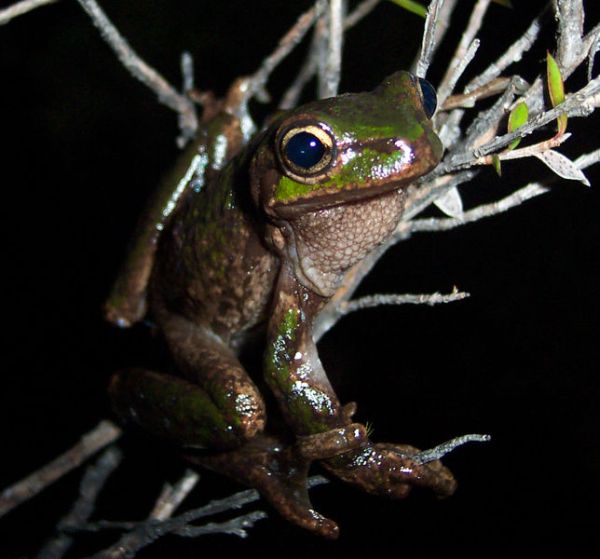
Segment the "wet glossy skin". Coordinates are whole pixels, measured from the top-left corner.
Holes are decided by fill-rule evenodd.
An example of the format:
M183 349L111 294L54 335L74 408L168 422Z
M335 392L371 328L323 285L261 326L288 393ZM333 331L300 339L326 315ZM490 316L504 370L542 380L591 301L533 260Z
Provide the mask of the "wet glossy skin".
M309 104L280 116L242 148L240 122L217 104L206 118L207 133L194 148L207 164L200 193L191 182L174 205L173 184L167 183L142 219L137 241L107 304L107 317L122 326L141 320L147 309L162 331L176 363L179 377L140 369L118 372L111 381L111 396L118 413L182 447L188 458L257 488L287 519L327 537L337 537L338 526L312 509L305 485L310 462L317 460L334 475L375 494L404 498L412 485L428 486L441 495L451 494L456 486L451 474L438 461L420 466L410 458L417 450L406 445L371 443L363 425L351 422L356 404L341 405L322 367L312 335L312 321L336 290L346 271L391 234L402 214L406 186L438 164L443 149L425 112L421 87L414 76L398 71L371 93L345 95ZM265 344L263 371L246 371L238 359L239 351L252 339ZM274 410L267 412L259 387L266 384L275 397L287 430L277 427ZM299 152L308 137L312 146Z

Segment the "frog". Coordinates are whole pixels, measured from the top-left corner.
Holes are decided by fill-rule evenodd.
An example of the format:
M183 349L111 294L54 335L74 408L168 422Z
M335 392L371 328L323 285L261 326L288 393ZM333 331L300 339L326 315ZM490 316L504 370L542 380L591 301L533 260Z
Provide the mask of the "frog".
M419 450L411 445L373 442L366 425L353 420L358 404L340 402L319 358L313 330L316 318L340 288L346 274L391 235L402 217L409 186L436 167L443 155L443 147L431 124L436 102L434 88L425 80L405 71L397 71L371 91L320 99L276 115L248 140L242 117L236 113L241 87L232 87L225 99L206 103L198 138L188 150L171 179L167 179L142 216L135 240L105 307L106 319L124 328L149 318L165 341L175 366L171 373L131 367L113 374L108 392L117 415L175 446L189 462L221 473L256 489L285 519L322 537L337 538L339 525L315 510L309 498L307 479L312 463L320 464L331 475L372 494L404 499L414 485L429 488L441 497L453 494L457 483L449 470L437 460L422 464L416 457ZM264 347L263 366L248 367L240 357L252 344Z

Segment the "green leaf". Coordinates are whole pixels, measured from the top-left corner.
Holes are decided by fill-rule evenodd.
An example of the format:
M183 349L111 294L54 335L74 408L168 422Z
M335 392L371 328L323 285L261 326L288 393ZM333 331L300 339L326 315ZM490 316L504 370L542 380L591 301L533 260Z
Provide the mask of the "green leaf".
M558 65L556 61L548 51L547 54L547 79L549 95L553 108L565 101L564 84ZM562 114L557 119L557 125L558 131L557 135L561 135L565 132L567 125L567 114Z
M528 107L525 102L521 102L512 110L509 116L508 123L508 132L513 132L517 129L522 126L527 122L528 118ZM521 138L517 138L508 146L507 150L509 151L515 148L519 145Z
M420 2L418 2L411 0L389 0L404 9L411 12L424 18L427 16L427 8L423 6Z
M508 8L513 8L513 6L511 0L494 0L492 1L500 5L504 6Z
M496 172L500 177L502 176L501 167L501 161L498 155L493 155L492 158L492 164Z

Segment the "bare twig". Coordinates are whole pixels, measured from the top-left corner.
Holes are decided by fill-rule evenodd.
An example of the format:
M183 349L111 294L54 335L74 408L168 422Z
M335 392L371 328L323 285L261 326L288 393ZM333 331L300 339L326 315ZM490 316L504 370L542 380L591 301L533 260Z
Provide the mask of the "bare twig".
M198 124L196 112L192 101L187 97L181 94L172 86L155 70L143 61L119 32L100 7L95 0L77 0L92 20L93 24L98 28L102 37L116 54L119 60L132 76L143 83L157 95L160 102L178 113L179 117L179 124L182 135L179 143L183 144L194 137Z
M121 464L122 453L116 448L112 447L105 451L96 463L89 466L81 481L79 493L79 497L68 514L58 523L57 528L60 532L55 538L48 542L38 554L36 559L59 559L64 556L73 543L73 536L62 530L70 526L86 522L94 510L97 497L111 473Z
M474 39L469 45L462 57L458 62L453 72L446 83L438 89L438 103L443 104L449 96L454 90L458 81L464 72L469 63L472 61L479 47L480 43L479 39Z
M315 75L318 69L319 53L323 37L319 36L327 31L326 27L322 25L317 25L315 29L312 42L307 55L303 64L292 83L283 95L278 105L279 109L286 110L295 107L298 103L302 90L306 85ZM344 20L343 30L346 31L358 23L372 11L381 0L363 0Z
M172 516L173 513L193 489L196 485L200 478L199 474L188 468L180 480L173 486L167 483L163 489L149 517L158 520L163 520Z
M430 306L457 301L469 297L469 293L465 292L461 292L454 288L452 293L446 294L439 293L423 294L377 294L354 299L340 304L339 309L342 315L368 308L372 308L384 305L423 304Z
M478 0L471 14L471 16L457 48L444 76L437 89L443 92L451 93L449 86L452 82L456 83L454 75L461 66L462 62L475 38L476 35L481 27L482 22L491 0ZM442 97L442 102L446 98Z
M381 0L364 0L359 4L358 4L354 10L347 15L344 22L344 29L347 30L355 25L367 15L379 4Z
M285 59L295 46L299 44L302 39L318 17L321 15L322 7L322 2L318 1L314 6L305 12L280 40L278 45L274 52L265 58L257 71L252 75L248 81L247 90L242 102L245 103L251 98L264 89L270 75L280 62Z
M424 78L431 62L433 55L438 44L437 28L441 20L440 13L444 0L432 0L428 8L428 13L426 18L422 42L421 50L419 54L415 68L415 72L417 76Z
M556 5L556 17L558 24L557 51L557 59L563 67L567 67L573 64L577 55L582 49L584 14L583 4L582 0L557 0Z
M549 191L549 187L539 182L533 182L521 188L502 199L491 203L478 206L466 212L459 218L440 218L418 219L404 222L399 225L398 235L417 232L431 231L444 231L502 213L523 203L533 198ZM600 148L576 159L574 163L577 168L583 169L600 162Z
M537 16L533 21L523 35L509 47L501 57L493 63L481 74L470 81L465 88L465 93L469 93L496 78L512 63L520 61L523 55L534 43L538 36L541 28L540 22L541 16Z
M463 225L477 221L486 217L499 214L519 205L528 200L541 194L547 193L549 189L541 184L536 182L523 187L504 198L489 204L482 205L466 212L459 218L439 218L417 219L401 224L403 230L409 229L410 233L428 231L445 231Z
M341 71L341 67L344 21L344 8L345 4L344 0L330 0L329 4L328 19L328 47L326 51L326 58L324 68L324 74L320 80L321 87L319 93L319 97L323 98L335 96L338 92Z
M58 1L56 0L23 0L7 8L0 10L0 25L6 24L14 18L29 12L37 8Z
M470 442L487 442L491 440L491 436L486 434L466 434L447 441L431 449L422 451L412 457L417 463L422 464L441 459L442 457L451 452L458 447Z
M251 489L236 493L223 499L215 500L199 508L185 512L178 516L161 521L153 519L137 524L132 531L124 535L112 546L94 555L92 559L123 559L133 557L141 549L149 545L161 537L169 533L191 536L220 532L241 535L241 530L248 527L247 522L253 522L265 517L263 511L257 511L249 517L245 515L221 524L212 524L199 527L189 525L193 522L203 518L224 512L238 509L259 499L259 493L255 490ZM309 487L314 487L329 481L321 476L315 476L309 479ZM82 528L97 530L94 524ZM224 530L218 530L219 525Z
M187 51L184 51L181 56L181 60L182 86L182 90L184 94L186 94L194 89L194 76L193 59L191 53Z
M254 511L247 514L239 516L224 522L216 523L208 523L205 525L196 527L187 525L173 532L179 536L188 537L196 537L204 535L217 533L233 535L243 538L247 537L247 529L253 527L256 522L269 516L263 511Z
M48 464L17 483L3 490L0 496L0 517L20 504L34 496L70 471L77 467L92 455L117 439L122 431L110 421L102 421L96 428L84 435L76 445L58 457Z

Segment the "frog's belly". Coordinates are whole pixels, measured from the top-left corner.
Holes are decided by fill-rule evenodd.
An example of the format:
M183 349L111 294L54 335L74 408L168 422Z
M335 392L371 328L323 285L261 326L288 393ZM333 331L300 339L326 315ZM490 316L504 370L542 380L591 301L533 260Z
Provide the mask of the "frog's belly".
M152 306L161 313L165 311L182 315L194 323L206 325L226 342L230 343L266 319L279 266L279 259L266 248L254 231L237 223L233 226L215 230L197 229L185 232L176 227L168 234L159 248L153 283Z

